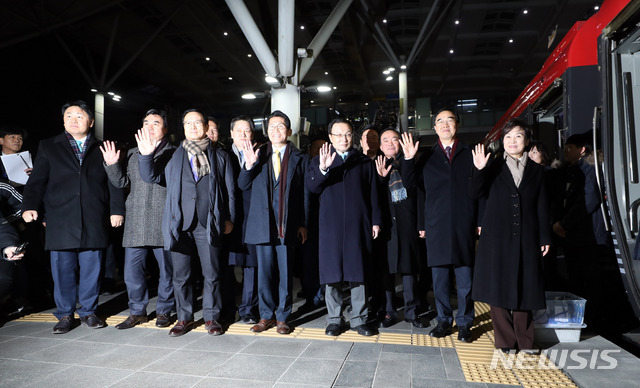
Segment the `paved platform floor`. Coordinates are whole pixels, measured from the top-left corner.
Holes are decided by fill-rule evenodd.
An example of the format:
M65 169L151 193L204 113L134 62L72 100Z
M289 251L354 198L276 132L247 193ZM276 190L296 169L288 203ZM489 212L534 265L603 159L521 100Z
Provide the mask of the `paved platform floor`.
M155 328L153 321L128 330L117 330L113 327L128 315L127 309L107 318L108 328L90 329L80 326L63 335L53 335L51 330L56 321L50 310L9 322L0 327L0 387L64 386L79 387L158 387L507 387L602 387L607 385L625 387L640 386L640 360L600 337L596 337L574 344L558 344L546 350L546 355L523 358L521 364L510 367L493 359L492 329L487 306L477 303L473 332L474 342L466 345L457 341L456 334L437 340L427 336L430 328L418 329L403 321L373 337L363 337L348 331L336 338L324 336L324 309L294 317L295 331L289 336L278 335L273 329L260 334L251 333L248 325L232 324L224 335L214 337L206 334L201 322L195 330L179 338L168 337L168 329ZM119 304L124 295L118 294L110 297L101 296L102 309ZM570 350L578 350L588 366L582 368ZM621 350L593 360L594 348L601 357L603 350ZM616 365L611 369L597 369L612 365L613 358ZM554 358L561 369L547 359Z

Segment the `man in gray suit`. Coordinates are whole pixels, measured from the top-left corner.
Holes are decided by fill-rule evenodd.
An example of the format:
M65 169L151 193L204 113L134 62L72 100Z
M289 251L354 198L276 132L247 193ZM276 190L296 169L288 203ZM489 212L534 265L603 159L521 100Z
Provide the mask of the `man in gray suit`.
M148 321L147 308L149 297L146 281L146 261L148 253L152 251L158 264L159 272L158 295L156 307L156 327L169 327L171 312L175 305L172 280L173 269L170 252L164 249L161 226L167 187L144 182L140 176L138 162L141 153L150 150L155 164L163 169L170 159L175 149L169 142L166 136L168 130L166 113L161 110L152 109L147 111L143 120L143 126L136 136L138 146L128 151L125 166L119 164L120 152L112 141L105 141L101 149L104 160L104 166L111 183L118 188L131 187L126 203L126 214L122 246L125 248L125 257L124 276L129 298L130 315L115 328L119 329L127 329Z

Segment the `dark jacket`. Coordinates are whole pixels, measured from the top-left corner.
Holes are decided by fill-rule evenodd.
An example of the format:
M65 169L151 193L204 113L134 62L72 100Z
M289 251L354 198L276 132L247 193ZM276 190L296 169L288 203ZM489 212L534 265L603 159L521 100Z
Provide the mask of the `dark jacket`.
M122 245L124 247L141 247L146 246L157 247L164 246L161 226L166 197L166 187L160 185L144 182L140 175L138 161L140 154L136 146L127 153L125 168L119 163L114 164L109 166L105 164L105 169L112 184L117 187L124 188L130 186L131 190L126 199L126 217ZM153 153L154 163L164 166L168 163L175 149L173 145L166 142L162 148Z
M38 210L39 222L46 219L45 238L45 249L50 250L83 249L95 249L106 248L109 241L110 215L124 215L124 193L110 183L103 167L103 157L99 147L101 143L92 136L88 143L82 166L78 161L66 135L62 134L41 141L33 170L25 187L22 210Z
M326 175L322 174L319 169L319 157L314 157L309 166L306 183L310 192L320 194L319 221L319 269L321 285L345 281L352 282L365 282L368 271L373 267L372 250L372 225L382 225L382 215L380 210L377 183L377 175L373 161L359 152L352 149L344 162L337 154ZM331 153L336 151L331 146Z
M526 163L521 183L517 188L511 173L503 158L493 159L482 171L475 169L469 187L469 194L475 198L486 197L485 208L474 271L472 299L507 309L526 310L541 309L545 307L544 283L542 273L541 246L551 244L551 231L549 225L547 195L545 189L545 168L530 160Z
M278 230L272 202L273 198L273 176L272 151L271 142L261 147L256 164L249 170L243 169L240 173L238 180L238 187L244 191L251 190L251 196L244 241L248 244L279 244ZM305 227L309 209L308 194L304 184L305 175L308 164L307 156L302 153L289 141L285 152L289 153L289 158L287 172L284 213L284 245L293 245L297 243L297 232L300 227Z
M12 223L13 221L21 220L20 215L21 212L22 196L8 181L0 180L0 255L2 255L6 247L18 245L19 237Z
M413 163L402 163L401 172L406 187L412 187L417 184L423 187L425 198L423 219L425 223L419 222L418 229L426 231L427 260L429 267L446 265L463 266L472 266L475 248L475 240L477 224L477 201L468 195L468 186L473 166L471 150L468 145L458 140L450 164L438 141L430 150L424 153L416 165L416 179L410 178L414 168Z
M180 203L181 199L182 167L189 164L184 161L188 158L188 154L181 144L176 150L163 172L154 164L152 155L139 155L139 167L142 180L148 183L165 183L167 188L166 203L163 216L162 229L164 240L164 248L168 250L176 246L182 227L182 213ZM206 222L209 243L215 246L220 246L226 220L235 223L235 201L233 173L228 154L210 143L207 149L207 155L211 168L209 183L209 211Z

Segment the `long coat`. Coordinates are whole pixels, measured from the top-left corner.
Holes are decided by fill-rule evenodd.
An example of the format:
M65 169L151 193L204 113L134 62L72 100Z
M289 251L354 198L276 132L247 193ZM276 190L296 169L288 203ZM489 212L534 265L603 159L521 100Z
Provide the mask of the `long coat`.
M394 204L392 200L389 182L391 174L384 178L379 177L382 186L385 194L381 201L381 205L384 212L384 231L381 237L387 240L387 261L390 274L414 274L419 271L418 234L417 190L415 186L409 188L405 187L407 194L407 198ZM405 160L402 154L399 154L396 159L400 165L399 170L403 164L413 162Z
M251 249L252 255L244 242L248 217L248 211L250 207L251 199L251 190L242 191L237 185L238 178L243 167L240 163L239 157L236 153L236 149L233 145L224 151L228 152L234 175L234 180L236 184L235 191L236 200L235 201L235 211L237 223L233 230L227 237L227 247L229 251L229 265L257 267L257 257L255 253L255 249Z
M351 149L345 161L337 154L326 175L322 174L319 168L319 158L315 157L309 165L306 184L310 192L319 194L320 205L319 210L319 272L321 285L345 281L350 282L365 282L367 272L372 265L372 225L382 225L382 217L378 200L377 175L373 161L359 152ZM336 151L331 146L331 153Z
M105 165L105 169L111 183L118 188L125 188L130 186L130 192L125 202L126 214L122 244L123 247L160 247L164 245L161 226L166 197L166 187L156 184L144 182L140 176L138 160L140 153L136 146L128 151L126 159L126 168L124 172L121 164ZM154 162L164 168L170 159L176 147L166 142L162 148L158 149L153 155Z
M180 204L182 189L182 169L188 162L188 152L180 145L173 154L171 159L162 172L155 163L151 155L139 155L139 167L141 178L148 183L166 183L167 192L162 224L162 229L164 241L164 249L170 250L177 244L182 226L183 217ZM225 225L225 221L235 222L235 199L233 173L228 154L210 143L207 148L207 157L211 167L209 183L209 210L206 223L209 244L219 247L222 243L222 235Z
M416 165L416 179L411 178L414 167L411 163L403 163L400 170L406 187L411 187L417 183L420 189L424 189L425 196L423 218L419 222L418 229L426 231L427 260L428 266L443 266L447 265L462 266L472 266L475 248L475 239L477 224L477 201L468 195L468 184L471 174L473 165L471 151L468 145L458 140L450 164L438 141L432 149L425 152Z
M526 162L521 184L517 188L511 173L503 158L493 159L482 171L475 169L469 187L469 194L476 198L482 197L486 198L485 210L481 225L482 229L476 258L472 296L476 300L507 309L526 310L541 309L545 307L544 283L542 273L541 246L551 244L551 236L544 179L545 168L530 160Z
M272 204L273 196L273 176L272 151L271 142L261 147L256 164L249 170L243 169L240 173L238 180L238 187L242 190L251 190L251 197L244 241L248 244L279 244L278 230ZM286 183L286 205L284 209L284 245L293 245L297 244L297 232L300 227L305 227L309 209L308 194L304 184L305 174L308 164L308 158L295 147L290 141L286 150L289 154Z
M45 249L50 250L83 249L99 249L106 248L109 241L110 215L125 215L123 191L112 186L103 167L103 157L99 147L101 143L92 136L88 142L82 165L78 161L66 135L63 133L41 141L33 170L25 187L22 210L39 210L39 220L46 220L45 237ZM44 215L41 211L44 206Z

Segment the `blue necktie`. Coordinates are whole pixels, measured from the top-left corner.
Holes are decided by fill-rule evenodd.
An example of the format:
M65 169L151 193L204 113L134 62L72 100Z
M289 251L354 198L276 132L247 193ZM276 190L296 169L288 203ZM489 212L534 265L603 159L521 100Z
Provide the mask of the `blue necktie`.
M193 155L190 159L190 164L192 168L192 172L194 176L194 179L197 183L198 179L198 175L197 162L196 157L193 157Z

